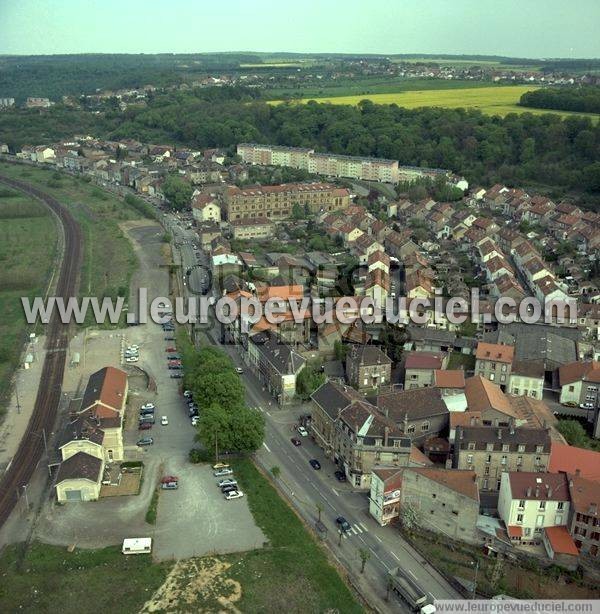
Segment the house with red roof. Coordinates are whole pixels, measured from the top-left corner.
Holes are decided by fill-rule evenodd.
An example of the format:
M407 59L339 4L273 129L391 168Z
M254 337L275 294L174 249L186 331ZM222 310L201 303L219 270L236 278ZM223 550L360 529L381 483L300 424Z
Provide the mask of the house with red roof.
M512 543L517 545L538 544L542 542L546 528L560 527L567 528L571 501L569 490L569 482L566 474L557 474L533 472L502 472L498 503L498 514L505 524Z
M429 387L434 385L434 373L445 368L448 360L448 355L444 353L412 352L406 355L405 364L405 390Z
M560 404L571 403L581 404L590 403L593 408L600 388L600 362L596 361L576 361L559 366Z
M553 441L551 445L550 462L547 470L552 473L558 473L562 472L579 475L583 478L594 481L600 482L600 452L573 446L567 444Z

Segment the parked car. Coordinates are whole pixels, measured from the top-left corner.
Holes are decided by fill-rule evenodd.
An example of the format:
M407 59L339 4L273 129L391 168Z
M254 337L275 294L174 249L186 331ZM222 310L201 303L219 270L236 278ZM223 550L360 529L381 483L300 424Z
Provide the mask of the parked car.
M165 351L169 353L171 352L175 352L177 351L176 347L170 346L166 348Z
M221 477L229 475L233 475L233 471L232 470L228 468L223 468L225 469L220 469L214 472L214 477Z
M191 399L193 396L193 394L191 390L185 390L183 393L184 397Z
M563 406L568 407L574 408L577 407L577 403L568 401L570 402L568 402L562 403Z
M220 488L223 494L229 493L230 492L237 491L238 489L237 485L227 485Z
M212 467L214 470L221 469L229 468L229 464L220 462L215 463Z
M170 378L175 379L179 379L183 378L183 373L181 372L177 373L172 373L170 376Z
M170 482L162 483L161 485L161 489L178 489L178 482L174 481L175 482Z
M227 479L220 480L217 484L219 488L222 488L226 486L235 486L237 485L237 481L229 478L225 478Z
M586 402L588 403L581 403L579 406L579 408L588 410L590 409L594 409L595 407L594 403Z
M338 516L335 521L337 526L343 531L345 532L350 531L351 527L350 523L342 516Z
M296 447L301 445L301 441L299 439L295 438L291 438L291 441L294 446L296 446Z
M152 423L150 422L140 422L138 428L138 430L147 430L152 428Z
M167 357L168 360L175 360L180 361L181 359L181 355L176 353L174 354L169 354Z
M168 365L173 366L181 366L182 364L181 360L178 359L168 360Z
M155 409L153 408L151 409L145 409L140 410L140 416L154 415Z
M168 425L168 417L163 415L161 418L161 425L164 426Z
M191 424L193 427L197 426L199 420L199 416L195 415L191 417Z
M243 374L244 372L242 368L238 367L236 367L235 372L239 374Z
M318 470L322 469L321 468L321 466L318 460L314 459L310 459L309 462L309 463L313 469Z
M142 410L146 410L150 409L154 410L155 409L155 405L153 403L149 402L143 405L142 405L140 409Z
M169 336L164 336L164 340L167 341L173 341L176 339L172 336L168 335Z
M298 433L303 437L307 437L308 436L308 432L304 426L298 426L297 429Z
M173 370L181 370L182 368L181 364L168 364L168 369Z
M226 500L231 500L243 497L244 496L242 491L237 491L233 491L225 494L224 496Z
M127 349L128 350L138 351L139 350L139 346L136 344L135 344L128 346Z
M171 476L165 476L161 479L161 483L178 482L179 480L180 479L176 476L169 475Z
M346 476L344 472L340 470L338 470L334 472L334 475L338 481L343 482L347 481L346 480Z
M138 357L130 356L128 357L126 357L125 360L128 363L135 363L139 361L139 359Z
M153 443L153 438L151 437L141 437L137 442L137 446L145 446L152 445Z

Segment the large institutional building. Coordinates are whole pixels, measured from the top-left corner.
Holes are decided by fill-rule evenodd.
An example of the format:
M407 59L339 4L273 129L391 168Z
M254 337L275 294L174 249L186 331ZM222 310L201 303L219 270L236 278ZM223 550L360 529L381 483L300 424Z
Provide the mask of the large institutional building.
M313 149L243 143L238 145L237 152L242 158L244 162L255 165L276 166L285 166L305 170L311 173L333 177L348 178L389 183L397 183L400 179L398 161L385 159L349 156L324 153L315 153Z
M317 213L347 208L350 203L350 193L348 189L324 183L299 183L250 187L246 188L230 187L225 192L225 202L228 221L232 221L244 218L266 218L276 220L286 219L292 216L294 204L303 208L308 207L311 213Z

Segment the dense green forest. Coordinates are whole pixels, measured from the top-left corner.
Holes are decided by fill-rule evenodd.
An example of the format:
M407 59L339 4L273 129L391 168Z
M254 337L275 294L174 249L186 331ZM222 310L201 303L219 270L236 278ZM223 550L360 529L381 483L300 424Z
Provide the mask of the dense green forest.
M356 107L315 103L270 105L256 99L256 90L223 87L202 89L155 96L147 108L130 108L123 112L116 110L97 115L57 107L38 114L17 110L0 113L0 140L15 146L28 142L48 142L60 136L69 137L76 133L91 133L98 137L133 138L146 142L177 144L183 146L233 148L239 142L254 141L311 147L343 154L375 156L397 159L403 164L447 168L466 176L471 183L491 184L498 181L513 185L543 185L554 189L558 195L570 190L600 193L600 128L587 118L573 117L562 119L556 115L511 114L503 118L486 116L475 110L429 108L409 110L393 105L377 105L365 100Z
M521 97L519 105L523 106L538 108L559 110L581 112L600 113L600 87L586 86L587 87L569 88L545 88L525 93Z

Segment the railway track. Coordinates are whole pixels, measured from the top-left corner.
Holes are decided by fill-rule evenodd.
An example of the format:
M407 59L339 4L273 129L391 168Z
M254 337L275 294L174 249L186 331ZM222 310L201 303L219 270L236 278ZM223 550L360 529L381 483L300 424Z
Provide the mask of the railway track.
M54 427L61 396L61 390L69 338L69 325L63 324L55 312L46 326L46 352L37 395L29 422L18 449L9 466L0 481L0 527L5 523L18 501L24 486L28 484L44 452L44 433L50 433ZM56 199L31 184L0 175L0 182L37 199L51 209L58 218L64 230L64 250L56 287L55 296L65 298L76 295L79 273L82 261L82 233L78 223L67 209Z

